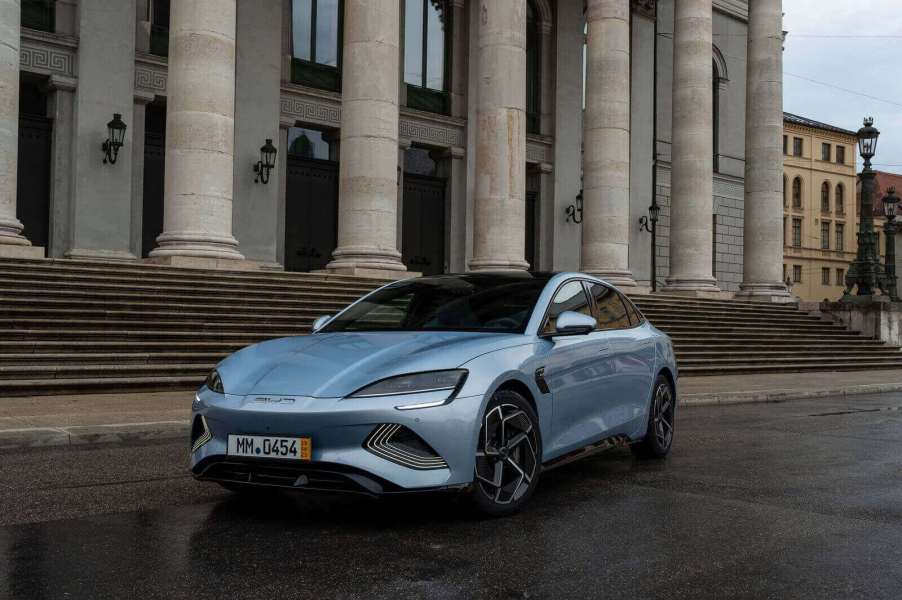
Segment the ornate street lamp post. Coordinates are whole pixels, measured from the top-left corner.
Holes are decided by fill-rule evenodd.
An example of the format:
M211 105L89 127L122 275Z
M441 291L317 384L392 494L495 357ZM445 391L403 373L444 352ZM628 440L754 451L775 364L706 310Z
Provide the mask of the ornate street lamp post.
M655 293L657 280L656 273L656 226L660 211L660 207L657 203L654 196L648 210L648 216L642 216L639 221L640 225L640 230L648 231L651 235L651 291Z
M858 131L859 152L864 161L864 166L860 175L861 187L861 203L857 255L855 260L851 265L845 279L845 290L840 302L865 302L873 300L877 288L885 294L889 293L888 279L885 270L880 263L877 234L874 229L873 221L875 174L871 167L871 160L875 154L879 131L873 126L874 118L865 118L863 127ZM857 297L851 293L857 286Z
M896 270L895 263L895 252L896 214L897 207L899 203L899 197L895 195L895 187L890 187L882 200L886 222L884 229L886 236L886 245L885 270L889 292L890 299L894 302L898 302Z

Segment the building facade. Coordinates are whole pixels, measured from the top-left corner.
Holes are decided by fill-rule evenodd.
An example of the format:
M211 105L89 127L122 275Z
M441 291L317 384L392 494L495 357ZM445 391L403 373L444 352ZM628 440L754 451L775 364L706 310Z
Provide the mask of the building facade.
M165 264L389 275L499 269L585 270L638 289L651 283L651 239L638 222L654 199L662 207L657 229L657 278L666 291L693 293L734 292L775 302L789 299L780 271L783 242L778 207L782 193L782 0L608 0L21 0L0 0L0 156L0 255L160 262ZM127 125L124 144L115 158L100 151L114 113ZM272 170L258 164L268 139L277 152Z
M783 148L784 158L784 197L783 210L785 247L783 270L784 278L790 281L793 294L804 301L837 300L843 293L846 273L857 252L858 211L856 197L857 168L857 133L786 112L784 120ZM880 221L875 219L875 226L880 227Z

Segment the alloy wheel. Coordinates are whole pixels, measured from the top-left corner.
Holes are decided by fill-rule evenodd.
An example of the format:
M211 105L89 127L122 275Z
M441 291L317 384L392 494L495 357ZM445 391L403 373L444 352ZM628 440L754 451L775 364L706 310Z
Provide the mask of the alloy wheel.
M653 430L660 448L664 450L668 449L672 441L674 427L674 407L673 396L669 385L662 383L657 386L654 397Z
M536 429L530 418L524 410L512 404L500 404L490 409L485 415L476 454L476 478L478 486L482 493L494 503L504 505L517 501L527 492L536 474L538 463L537 453L538 443Z

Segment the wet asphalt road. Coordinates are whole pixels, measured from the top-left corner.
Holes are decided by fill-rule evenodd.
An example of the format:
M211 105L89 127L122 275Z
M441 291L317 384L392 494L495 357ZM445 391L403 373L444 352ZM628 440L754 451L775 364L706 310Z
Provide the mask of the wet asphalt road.
M240 499L212 484L194 482L184 471L185 444L169 443L122 447L93 447L0 453L0 598L430 598L902 598L902 394L766 405L681 409L673 455L663 463L640 463L622 449L546 473L528 509L515 517L499 520L476 519L461 503L431 496L382 501L362 499L280 495L263 502Z

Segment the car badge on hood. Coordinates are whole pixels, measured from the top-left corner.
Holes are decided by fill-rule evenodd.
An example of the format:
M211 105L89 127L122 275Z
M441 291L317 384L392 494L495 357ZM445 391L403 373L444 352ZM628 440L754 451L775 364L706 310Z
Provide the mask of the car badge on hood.
M295 403L295 398L285 397L258 396L253 399L253 402L260 403Z

